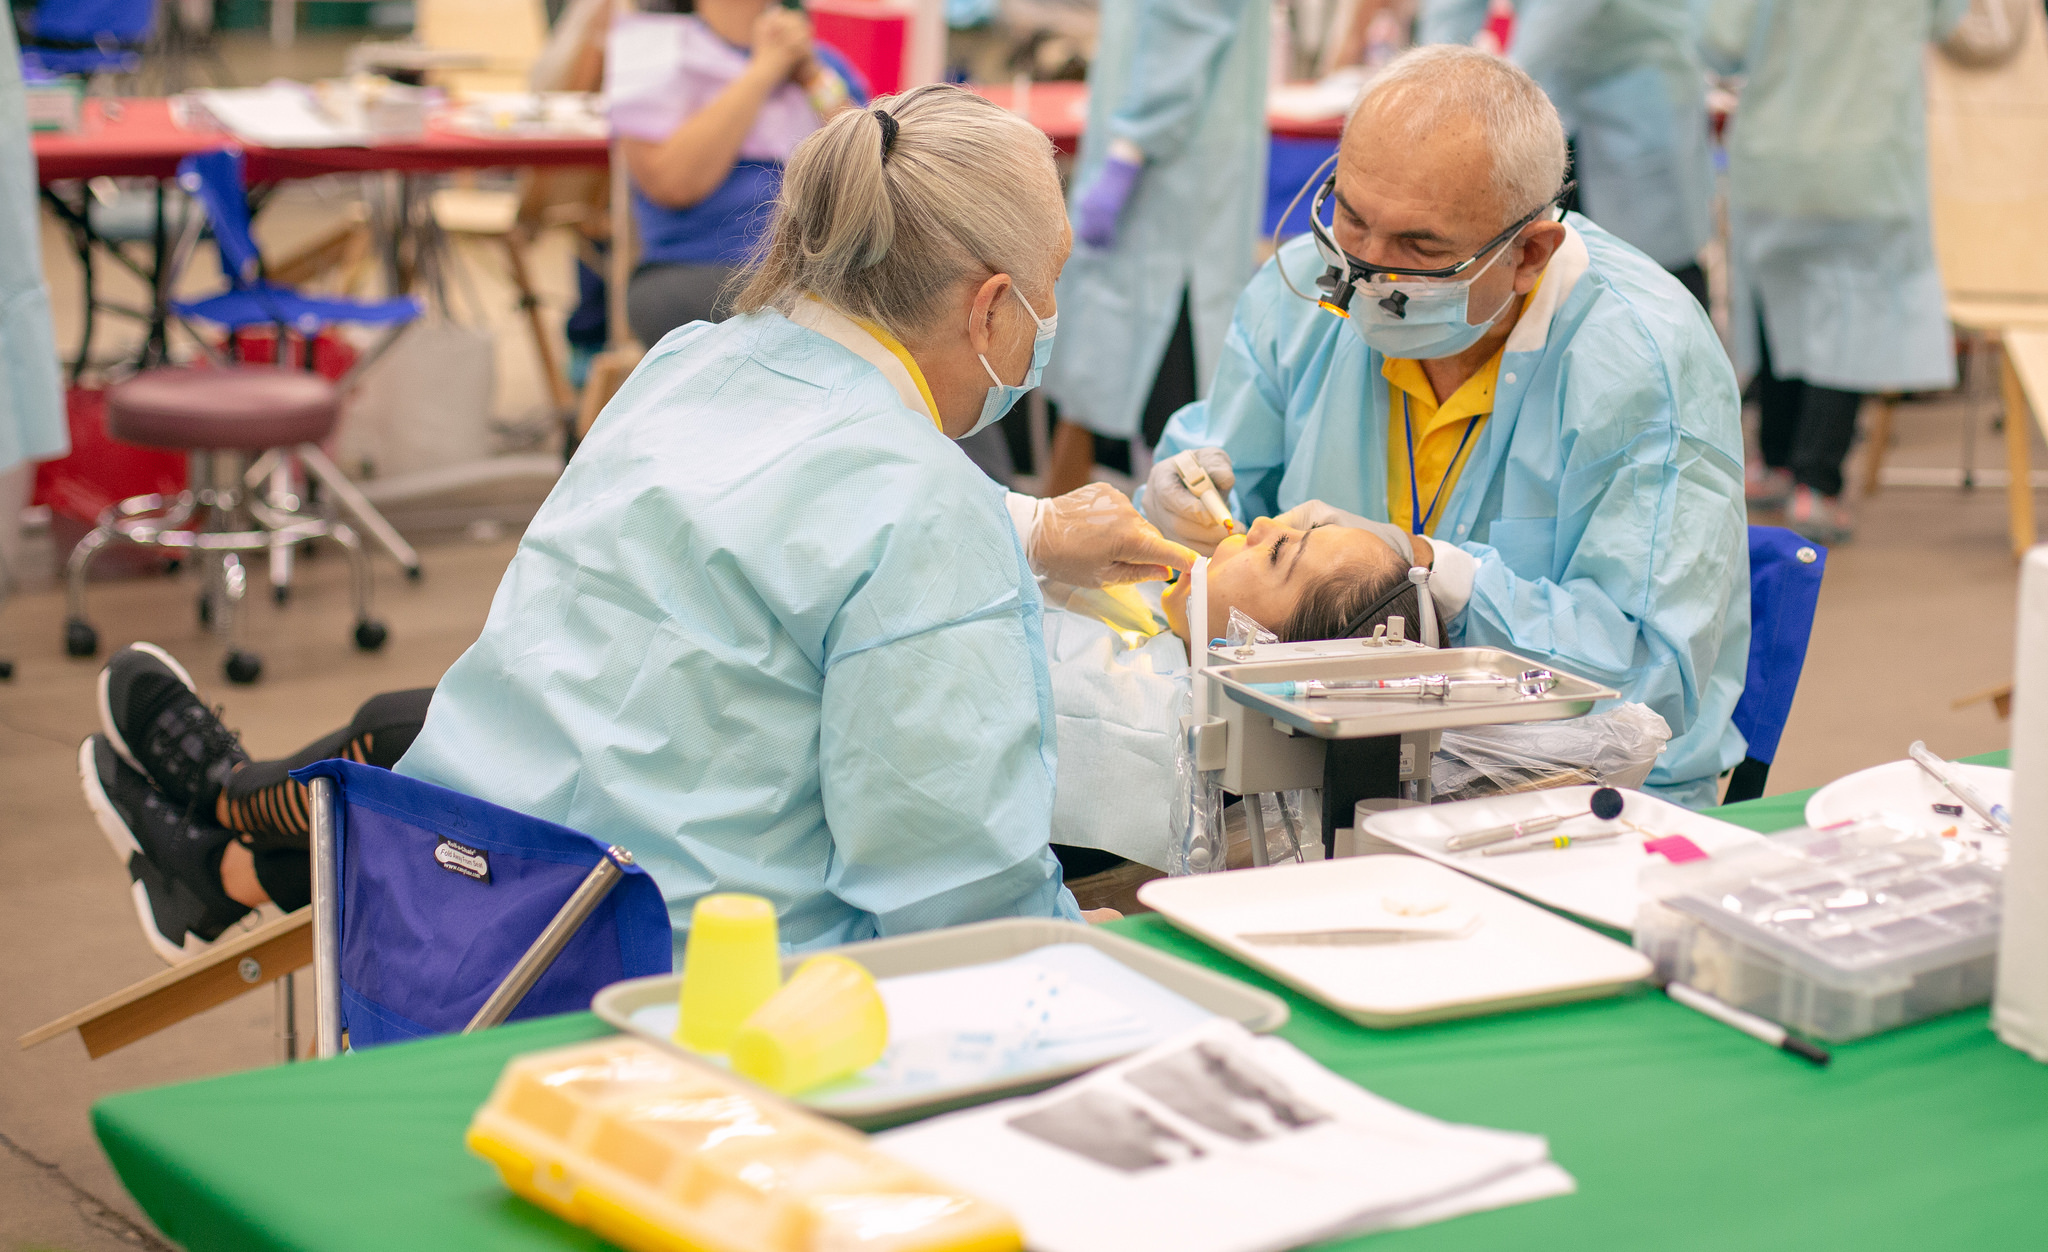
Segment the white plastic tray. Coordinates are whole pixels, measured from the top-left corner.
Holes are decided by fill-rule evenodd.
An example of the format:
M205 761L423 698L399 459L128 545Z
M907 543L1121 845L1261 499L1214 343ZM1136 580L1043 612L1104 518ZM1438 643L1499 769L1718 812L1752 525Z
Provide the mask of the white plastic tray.
M1043 919L1003 919L829 948L856 960L880 980L1001 961L1052 945L1080 944L1096 950L1161 987L1214 1014L1233 1019L1256 1033L1268 1033L1287 1022L1286 1002L1268 992L1094 926ZM966 1082L907 1095L890 1091L851 1092L828 1088L794 1097L799 1104L857 1127L872 1129L987 1100L1039 1089L1122 1055L1010 1073L992 1081ZM605 988L593 999L592 1011L618 1029L688 1055L664 1030L649 1027L665 1008L671 1024L680 986L680 973L623 981ZM815 952L784 957L785 976Z
M1444 843L1453 835L1557 813L1589 814L1581 820L1567 821L1546 834L1575 835L1612 828L1588 813L1595 786L1575 786L1374 813L1361 828L1369 836L1505 888L1527 898L1620 931L1631 931L1641 898L1636 880L1653 855L1644 851L1645 836L1633 829L1613 840L1503 856L1486 856L1478 849L1447 853ZM1640 792L1620 789L1625 804L1620 818L1660 835L1684 835L1709 855L1763 838L1755 832L1693 812Z
M1878 816L1891 823L1938 836L1951 827L1977 847L1988 863L2002 867L2006 858L2006 838L1985 831L1983 824L1966 809L1961 817L1938 814L1933 804L1961 803L1912 760L1902 760L1863 770L1826 785L1810 797L1805 808L1806 825L1820 827L1863 816ZM1954 762L1951 767L1990 804L2010 806L2012 791L2011 769Z
M1384 1028L1491 1013L1617 993L1652 972L1650 962L1631 948L1476 880L1415 856L1382 855L1159 880L1141 886L1138 897L1176 926L1364 1025ZM1460 937L1371 944L1275 944L1247 941L1244 934L1385 924L1390 907L1411 912L1440 903L1447 910L1476 914L1478 926Z

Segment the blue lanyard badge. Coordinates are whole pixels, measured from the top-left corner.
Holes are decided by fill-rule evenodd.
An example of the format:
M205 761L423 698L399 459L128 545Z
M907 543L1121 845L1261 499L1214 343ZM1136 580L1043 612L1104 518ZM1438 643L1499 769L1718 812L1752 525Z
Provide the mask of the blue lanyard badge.
M1415 444L1406 391L1397 387L1393 389L1400 393L1410 481L1411 533L1419 536L1424 535L1441 502L1445 486L1456 469L1479 419L1485 415L1477 413L1468 419L1458 447L1440 479L1427 509L1417 515L1416 508L1420 498L1415 456Z

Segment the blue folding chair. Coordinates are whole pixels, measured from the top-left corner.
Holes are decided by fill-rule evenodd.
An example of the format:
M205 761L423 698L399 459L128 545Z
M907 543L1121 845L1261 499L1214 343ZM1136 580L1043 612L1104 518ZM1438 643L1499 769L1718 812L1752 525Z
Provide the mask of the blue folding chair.
M666 973L672 969L671 931L665 901L653 880L621 848L605 846L575 831L395 773L343 760L326 760L292 772L310 788L317 1055L336 1055L345 1029L351 1049L488 1027L504 1021L587 1009L597 990L622 979Z
M157 0L42 0L23 24L21 50L24 69L32 76L115 74L134 74L141 66L141 51L155 33Z
M410 294L379 301L360 301L339 297L310 296L264 278L261 255L253 239L244 175L244 156L238 149L228 148L189 156L179 163L178 186L201 204L219 250L222 270L231 283L227 291L200 300L172 302L179 315L211 322L235 330L252 326L276 326L279 334L278 361L285 360L285 331L297 332L306 342L305 367L312 369L311 339L325 326L345 323L401 327L418 319L422 312L421 302ZM365 362L388 346L388 341L366 357Z
M1750 526L1751 636L1745 689L1733 713L1733 722L1749 744L1746 757L1733 771L1723 801L1729 803L1761 797L1788 717L1808 647L1826 560L1826 550L1783 527Z
M392 332L362 355L337 387L345 392L351 381L388 349L400 333L423 313L420 301L409 294L375 302L307 295L264 278L262 258L253 238L241 150L228 148L189 156L179 163L178 186L200 204L219 250L221 269L231 283L227 291L200 300L171 302L178 315L218 324L232 331L265 324L276 328L278 364L287 362L287 332L296 332L302 340L304 369L314 370L313 338L327 325L346 323L389 326ZM421 576L420 556L316 444L304 444L291 452L413 579ZM279 454L262 457L247 473L251 486L269 476L272 502L296 495L285 455ZM272 552L272 582L279 589L289 584L291 565L288 548Z

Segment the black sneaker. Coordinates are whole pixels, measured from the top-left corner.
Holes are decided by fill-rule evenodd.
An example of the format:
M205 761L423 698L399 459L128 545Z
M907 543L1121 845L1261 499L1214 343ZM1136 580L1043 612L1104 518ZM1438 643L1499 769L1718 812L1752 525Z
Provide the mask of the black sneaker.
M100 672L98 699L103 733L124 762L143 773L158 792L183 812L210 819L222 785L235 766L250 759L238 740L200 700L190 675L169 653L152 643L137 643L118 652Z
M93 735L82 742L79 759L81 786L100 828L130 874L132 897L146 937L159 956L173 965L198 955L253 910L227 896L219 881L219 856L234 835L210 821L185 820L180 809L155 791L144 776L123 762L105 736Z

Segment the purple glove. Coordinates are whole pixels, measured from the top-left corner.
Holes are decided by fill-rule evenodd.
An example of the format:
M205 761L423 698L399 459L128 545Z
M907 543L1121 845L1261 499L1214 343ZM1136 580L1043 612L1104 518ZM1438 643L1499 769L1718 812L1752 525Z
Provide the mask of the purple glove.
M1141 162L1135 164L1113 154L1107 159L1094 178L1079 194L1075 202L1076 234L1083 243L1098 248L1107 248L1113 244L1118 220L1143 168Z

